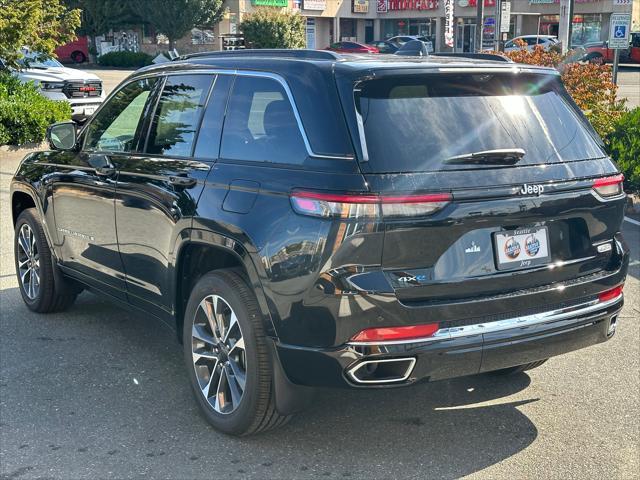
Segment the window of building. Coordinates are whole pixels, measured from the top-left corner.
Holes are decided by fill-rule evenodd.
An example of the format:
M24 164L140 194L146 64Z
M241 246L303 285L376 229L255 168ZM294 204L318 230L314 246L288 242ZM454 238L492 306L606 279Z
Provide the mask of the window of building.
M221 145L221 157L227 159L278 163L299 164L303 163L308 154L291 104L281 84L274 79L266 78L240 76L236 78L228 104Z
M206 101L213 77L209 75L177 75L168 77L158 103L147 143L147 153L176 156L190 156L200 117Z

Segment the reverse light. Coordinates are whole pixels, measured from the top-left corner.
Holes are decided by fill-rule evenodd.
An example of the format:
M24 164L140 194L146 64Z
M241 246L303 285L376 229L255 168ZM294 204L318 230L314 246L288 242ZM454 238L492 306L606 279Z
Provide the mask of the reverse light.
M442 208L452 200L452 195L448 193L405 195L342 194L301 191L296 191L291 194L291 201L294 211L301 214L327 218L332 217L344 218L389 217L400 217L429 215Z
M623 193L623 188L622 186L624 178L624 175L620 174L614 176L599 178L595 180L592 187L600 196L605 197L611 197L619 195Z
M432 336L440 328L438 323L427 324L410 326L371 328L363 330L350 339L354 342L376 342L406 340L418 339Z
M614 299L618 297L622 294L624 285L624 283L613 288L600 293L598 296L599 302L606 302Z

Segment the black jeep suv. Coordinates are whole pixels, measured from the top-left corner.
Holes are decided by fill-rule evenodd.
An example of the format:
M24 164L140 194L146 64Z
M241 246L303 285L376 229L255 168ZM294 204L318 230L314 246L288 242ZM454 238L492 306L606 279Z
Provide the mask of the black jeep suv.
M549 357L605 341L614 333L628 264L628 250L620 233L625 198L621 176L603 149L602 143L566 92L556 71L501 61L439 57L352 56L318 51L244 51L195 55L137 71L124 81L78 133L70 123L54 124L47 133L53 150L27 155L11 185L16 267L23 299L32 311L49 312L69 307L82 289L94 291L162 320L177 330L196 400L210 423L225 433L248 434L282 424L311 398L315 387L387 388L490 371L515 372L538 366Z

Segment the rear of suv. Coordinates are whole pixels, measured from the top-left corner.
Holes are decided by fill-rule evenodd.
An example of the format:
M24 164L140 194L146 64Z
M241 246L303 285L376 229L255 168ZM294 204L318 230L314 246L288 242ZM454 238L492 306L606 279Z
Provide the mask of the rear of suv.
M178 330L196 400L210 423L227 434L250 434L282 424L312 398L315 387L384 388L492 371L511 374L541 365L547 358L608 340L615 333L629 253L620 231L625 197L620 173L604 152L601 141L565 91L556 71L504 62L455 58L393 58L341 55L326 51L246 51L197 55L139 71L126 81L78 134L66 124L53 125L49 135L55 151L27 156L12 183L17 268L24 300L36 312L67 307L84 287L158 317Z

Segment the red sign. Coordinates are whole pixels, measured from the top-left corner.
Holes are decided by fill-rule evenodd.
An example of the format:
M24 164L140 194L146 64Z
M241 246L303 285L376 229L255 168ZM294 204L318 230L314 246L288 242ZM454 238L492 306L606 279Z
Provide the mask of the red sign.
M417 10L433 10L438 8L438 0L388 0L388 11Z
M89 92L96 91L96 88L92 86L81 86L83 87L79 87L79 91L84 92Z
M484 0L484 6L486 7L491 6L495 6L496 4L496 0ZM477 5L477 0L469 0L469 2L468 6L471 7L476 7Z

